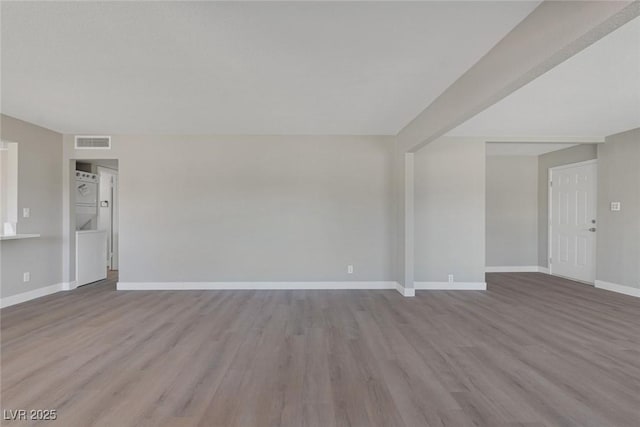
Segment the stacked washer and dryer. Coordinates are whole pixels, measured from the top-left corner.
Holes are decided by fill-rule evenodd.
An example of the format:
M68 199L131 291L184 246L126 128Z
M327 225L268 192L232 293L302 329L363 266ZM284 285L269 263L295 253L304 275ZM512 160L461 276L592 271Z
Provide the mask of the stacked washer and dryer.
M82 171L76 171L75 176L76 252L76 281L79 286L107 278L107 238L106 231L97 229L99 182L98 175Z
M76 171L75 175L76 185L75 203L76 221L76 230L91 230L96 228L98 207L98 176L94 174L81 171Z

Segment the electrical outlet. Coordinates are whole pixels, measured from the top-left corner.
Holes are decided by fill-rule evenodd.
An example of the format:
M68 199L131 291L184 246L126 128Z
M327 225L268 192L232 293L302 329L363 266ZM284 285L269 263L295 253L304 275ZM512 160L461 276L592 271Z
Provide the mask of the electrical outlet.
M454 282L454 276L453 274L449 274L448 277L448 283L450 283L450 284Z
M611 202L610 205L610 210L613 211L620 211L621 209L621 203L619 202Z
M23 275L23 282L29 282L30 280L30 272L24 272Z
M347 273L349 274L353 274L354 270L354 269L353 265L348 265L347 268Z
M29 218L30 216L30 208L23 208L23 218Z

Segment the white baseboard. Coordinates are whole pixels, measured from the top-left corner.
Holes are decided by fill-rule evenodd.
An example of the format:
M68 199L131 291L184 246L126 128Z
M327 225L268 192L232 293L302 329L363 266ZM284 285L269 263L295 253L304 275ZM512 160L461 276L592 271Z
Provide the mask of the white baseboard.
M598 288L623 294L636 297L640 297L640 288L636 288L624 285L617 284L599 280L595 280L595 287Z
M78 287L77 281L74 281L70 282L63 282L62 285L62 290L67 291L75 289Z
M414 297L415 295L415 289L411 288L407 288L402 285L401 284L396 282L396 288L400 294L401 294L406 297Z
M77 288L77 284L76 280L71 282L63 282L45 287L39 288L33 290L3 298L0 298L0 308L7 307L55 293L62 291L69 291Z
M63 283L56 284L40 288L10 296L6 297L0 298L0 308L3 308L18 304L41 297L55 293L61 291L63 287Z
M418 290L487 290L486 282L455 282L451 283L447 282L415 282L415 289Z
M378 290L395 289L404 296L409 297L415 296L415 289L407 288L396 282L390 281L371 281L367 282L117 282L117 290L306 290Z
M391 281L367 281L363 282L351 281L345 282L117 282L117 290L305 290L363 290L386 289L397 289L397 282Z
M513 272L536 272L549 273L549 269L545 267L535 266L487 266L484 271L488 273Z
M415 289L406 288L397 282L381 282L117 282L117 290L305 290L360 290L395 289L404 296L408 297L415 296L416 289L464 290L486 290L486 282L455 282L451 284L447 282L415 282Z

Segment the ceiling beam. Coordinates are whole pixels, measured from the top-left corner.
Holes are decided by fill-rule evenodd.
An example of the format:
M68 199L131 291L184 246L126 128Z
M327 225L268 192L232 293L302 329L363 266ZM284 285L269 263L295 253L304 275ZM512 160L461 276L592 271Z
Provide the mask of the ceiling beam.
M544 1L473 66L446 90L430 105L400 131L397 137L400 151L415 152L428 143L443 135L536 78L582 50L640 14L640 1Z

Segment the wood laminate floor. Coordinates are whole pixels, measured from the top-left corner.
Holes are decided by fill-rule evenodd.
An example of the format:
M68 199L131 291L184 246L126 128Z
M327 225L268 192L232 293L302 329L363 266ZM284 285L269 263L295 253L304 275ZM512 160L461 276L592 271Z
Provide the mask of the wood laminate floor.
M57 409L58 420L38 425L81 426L367 426L551 426L638 427L640 423L640 300L538 273L488 274L488 291L420 291L415 298L405 298L393 291L116 291L113 280L50 296L1 310L2 376L2 409ZM25 421L6 422L2 425L30 425Z

